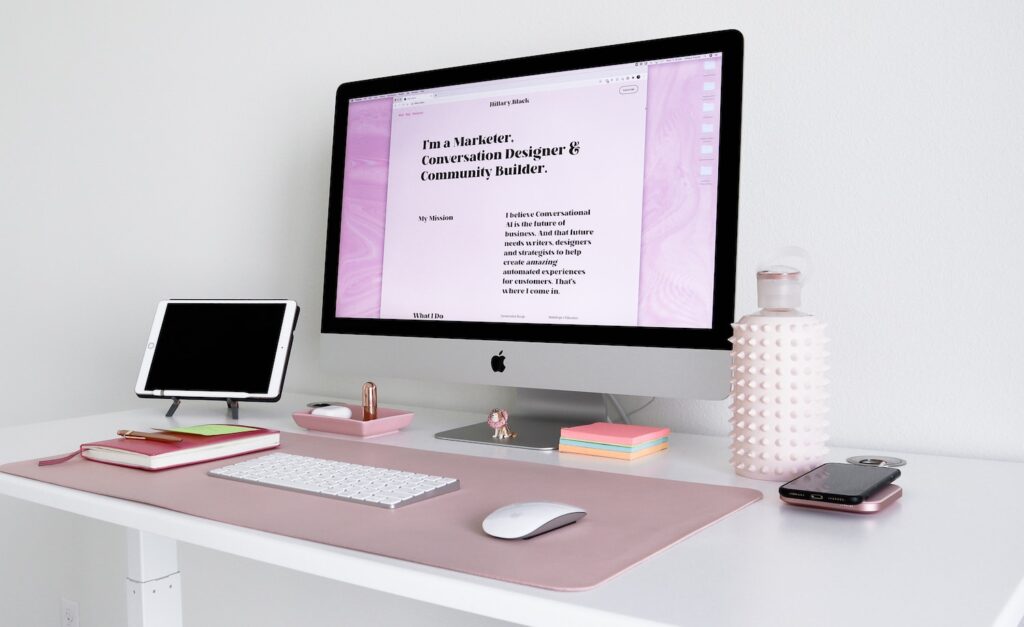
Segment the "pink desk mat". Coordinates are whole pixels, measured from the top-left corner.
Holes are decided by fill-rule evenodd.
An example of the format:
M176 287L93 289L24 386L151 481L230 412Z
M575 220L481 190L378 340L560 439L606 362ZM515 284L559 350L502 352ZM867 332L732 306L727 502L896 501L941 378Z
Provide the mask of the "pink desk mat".
M282 432L278 451L459 478L461 490L392 510L206 476L210 469L268 453L264 452L158 472L141 471L76 458L61 465L39 467L34 460L0 466L2 472L93 493L130 500L230 524L475 575L558 591L586 590L596 586L762 497L757 490L631 476L532 463L474 457ZM482 533L481 520L500 506L523 501L559 501L583 507L589 514L578 523L525 541L498 540Z

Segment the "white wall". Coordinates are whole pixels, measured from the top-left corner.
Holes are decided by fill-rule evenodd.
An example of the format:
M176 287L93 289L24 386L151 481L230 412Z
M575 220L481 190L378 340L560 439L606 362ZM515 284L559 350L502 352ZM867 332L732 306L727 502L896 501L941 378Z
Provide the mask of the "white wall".
M3 286L0 426L133 406L132 386L155 301L168 297L293 297L305 306L288 380L292 390L352 395L357 381L325 375L316 368L316 347L334 90L341 81L559 50L726 28L743 30L747 45L742 164L738 314L754 308L753 267L776 246L795 242L813 251L818 272L805 297L806 308L831 322L834 444L1024 461L1024 422L1018 353L1024 346L1022 279L1024 125L1018 119L1024 103L1024 5L1018 2L543 2L275 3L0 2L0 282ZM58 585L82 595L83 614L115 615L106 598L72 579L49 577L61 564L43 551L38 579L19 581L17 597L30 624L48 625ZM103 534L76 520L1 500L0 545L42 541L38 528L54 525L79 530L81 542L99 542ZM726 433L726 404L656 401L640 419L700 433ZM483 408L508 398L503 390L386 381L392 399ZM194 607L193 624L214 624L219 611L213 598ZM25 558L0 566L0 590L7 592ZM296 585L290 601L317 604Z

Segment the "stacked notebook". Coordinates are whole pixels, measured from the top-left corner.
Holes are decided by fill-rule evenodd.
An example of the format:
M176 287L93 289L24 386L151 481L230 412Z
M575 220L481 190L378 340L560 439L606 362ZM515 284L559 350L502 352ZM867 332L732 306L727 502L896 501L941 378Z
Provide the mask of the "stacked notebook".
M561 429L559 452L583 454L620 459L631 460L646 456L667 449L669 432L667 428L607 423L593 423L593 424Z

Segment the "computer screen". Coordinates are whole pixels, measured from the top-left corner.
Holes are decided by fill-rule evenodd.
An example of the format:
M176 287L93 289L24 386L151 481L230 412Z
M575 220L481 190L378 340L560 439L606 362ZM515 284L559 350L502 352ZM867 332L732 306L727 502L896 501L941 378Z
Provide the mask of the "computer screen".
M158 302L152 328L149 334L135 388L136 394L143 397L242 399L256 401L273 401L280 397L299 309L295 301L281 300L171 300Z
M713 304L716 198L721 52L694 55L360 98L350 99L345 172L355 184L343 188L336 317L710 329Z
M585 347L663 348L726 352L733 314L743 36L734 30L487 63L342 84L337 95L322 325L322 335L381 340L359 344L360 358L391 338L466 340L472 344L402 342L413 363L383 368L396 374L522 385L518 375L496 380L496 356L515 364L520 351L538 343ZM586 390L600 385L568 370L603 362L660 370L659 390L688 365L664 365L682 353L588 351L563 359L556 378L532 357L533 387ZM467 358L480 373L438 375ZM721 380L721 354L715 360L715 380Z
M284 303L250 304L202 303L169 303L166 307L145 385L146 390L226 391L265 394L269 392L286 307Z

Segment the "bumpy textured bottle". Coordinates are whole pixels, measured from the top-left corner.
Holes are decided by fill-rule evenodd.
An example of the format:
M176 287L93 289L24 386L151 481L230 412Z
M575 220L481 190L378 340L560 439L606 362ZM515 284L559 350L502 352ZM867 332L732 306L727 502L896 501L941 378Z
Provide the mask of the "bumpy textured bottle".
M758 305L761 311L742 317L733 327L731 362L732 377L731 462L737 474L752 478L783 481L791 479L821 464L826 454L827 364L825 325L813 316L799 311L802 283L801 271L787 266L775 266L757 273Z

